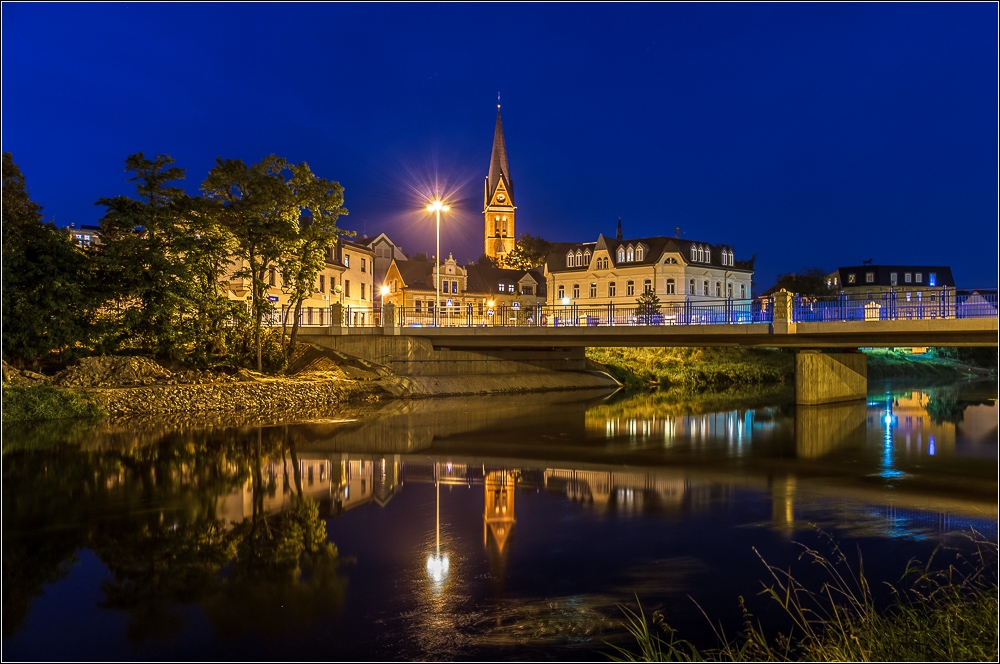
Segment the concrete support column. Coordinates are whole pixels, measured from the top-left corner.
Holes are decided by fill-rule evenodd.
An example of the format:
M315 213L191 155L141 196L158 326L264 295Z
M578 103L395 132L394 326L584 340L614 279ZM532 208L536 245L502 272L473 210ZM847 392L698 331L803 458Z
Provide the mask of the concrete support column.
M867 392L867 357L860 351L830 354L813 350L802 350L796 356L796 368L795 387L797 404L810 405L840 402L866 398Z

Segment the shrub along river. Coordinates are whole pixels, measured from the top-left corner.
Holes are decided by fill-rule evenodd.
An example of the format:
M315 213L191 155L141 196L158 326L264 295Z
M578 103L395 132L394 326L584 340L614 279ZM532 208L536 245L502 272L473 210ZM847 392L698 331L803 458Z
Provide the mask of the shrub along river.
M576 392L384 402L356 415L334 412L270 426L249 426L226 416L193 424L150 419L3 427L3 660L274 660L603 659L611 642L628 646L619 604L661 611L683 638L714 647L713 621L734 636L744 622L738 598L767 626L788 629L775 602L759 594L773 564L816 590L828 576L801 554L806 546L858 573L860 555L877 600L886 600L911 560L941 566L971 557L978 540L997 543L997 387L993 384L930 389L874 385L867 400L826 407L794 407L785 392L685 395L664 392L629 396Z

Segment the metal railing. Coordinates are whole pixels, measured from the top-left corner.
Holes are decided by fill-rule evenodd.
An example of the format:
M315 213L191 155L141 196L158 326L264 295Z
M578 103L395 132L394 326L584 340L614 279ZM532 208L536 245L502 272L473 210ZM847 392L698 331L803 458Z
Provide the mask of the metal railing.
M795 296L793 304L792 318L794 322L917 320L967 318L995 318L998 314L997 289L961 290L946 289L911 291L894 290L864 294L845 294L829 297Z

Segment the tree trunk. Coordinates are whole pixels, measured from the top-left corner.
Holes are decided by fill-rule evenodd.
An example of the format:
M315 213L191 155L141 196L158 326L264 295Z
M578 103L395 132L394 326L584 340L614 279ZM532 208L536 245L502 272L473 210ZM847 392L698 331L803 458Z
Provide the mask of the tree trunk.
M296 298L295 307L291 333L290 338L288 352L288 360L290 361L293 353L294 353L297 342L297 336L299 328L299 324L301 313L303 298Z

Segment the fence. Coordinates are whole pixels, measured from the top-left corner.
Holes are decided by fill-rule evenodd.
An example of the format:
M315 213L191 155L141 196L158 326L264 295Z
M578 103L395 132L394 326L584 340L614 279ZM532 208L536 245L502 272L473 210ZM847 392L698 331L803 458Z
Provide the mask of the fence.
M867 321L884 320L912 320L997 317L997 290L960 290L944 288L937 290L909 291L890 291L862 294L842 294L831 297L816 297L798 296L794 299L792 317L795 322Z

